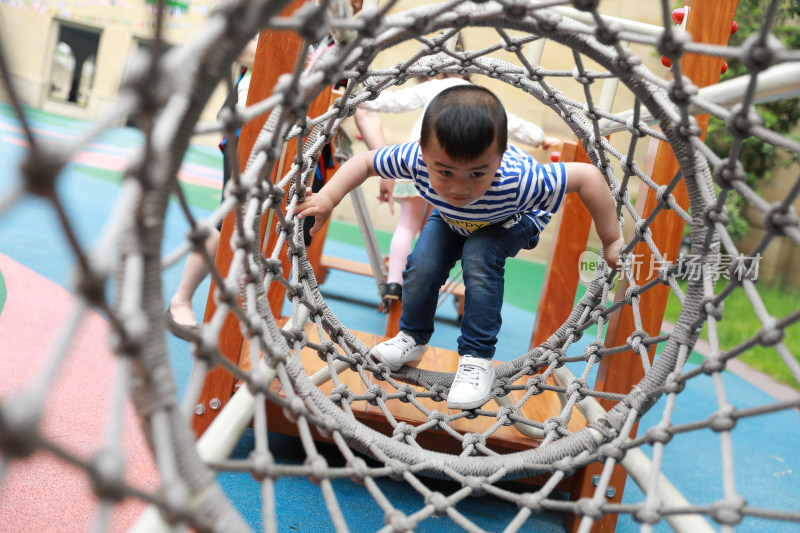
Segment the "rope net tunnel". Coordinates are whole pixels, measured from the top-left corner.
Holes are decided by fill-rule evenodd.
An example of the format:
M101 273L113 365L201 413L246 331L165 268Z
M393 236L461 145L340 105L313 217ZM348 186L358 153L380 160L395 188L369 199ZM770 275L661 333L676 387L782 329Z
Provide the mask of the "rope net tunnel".
M489 496L514 506L502 527L507 531L530 531L541 512L575 515L575 529L586 532L610 517L631 516L643 530L730 531L748 525L766 530L800 521L798 499L758 499L738 473L734 443L749 421L794 412L800 401L768 399L755 406L729 394L723 374L731 363L757 345L771 347L798 384L800 365L783 341L786 330L800 319L800 308L776 317L762 300L754 258L778 238L800 246L795 204L800 188L798 178L779 202L769 202L747 182L739 159L744 141L754 137L790 154L800 154L798 141L763 127L755 107L768 80L797 79L800 51L785 49L770 32L781 2L769 1L762 30L740 46L694 41L670 22L671 4L662 0L663 28L653 33L599 14L599 0L566 2L448 2L387 14L394 2L347 18L345 5L303 4L287 16L285 1L235 1L218 6L197 39L160 56L158 47L134 66L115 110L70 144L53 145L37 137L19 104L14 107L31 146L18 189L0 199L0 218L31 196L47 198L75 255L74 290L79 300L39 375L25 388L0 400L1 484L17 463L34 453L53 454L83 472L100 502L98 529L109 528L109 512L129 498L151 505L135 528L140 531L190 527L202 531L245 531L251 528L215 482L218 472L251 472L261 487L263 529L278 531L279 480L305 476L319 487L334 531L349 530L341 482L360 486L382 516L373 530L410 532L436 516L469 531L484 531L480 520L461 504L474 496ZM550 107L574 133L590 162L602 170L615 199L628 253L652 258L659 268L644 276L628 261L623 279L600 267L562 325L545 340L497 368L492 401L474 411L448 411L443 403L454 373L406 367L394 373L371 357L369 347L333 314L321 295L294 211L322 151L359 104L411 79L444 72L494 78L526 92L532 105ZM220 206L207 220L196 220L176 179L180 163L193 135L210 131L195 125L206 101L251 35L277 30L294 34L303 51L332 31L339 40L309 68L301 55L255 105L222 113L212 132L255 131L253 147L243 171L234 173ZM107 435L100 450L83 456L42 435L40 422L80 321L93 308L106 315L118 363ZM82 246L55 186L72 155L134 110L141 116L146 141L125 172L117 207L93 247ZM191 346L195 368L181 398L171 367L161 290L163 271L203 245L206 236L228 214L221 244L231 264L212 267L213 305ZM158 487L147 490L129 480L119 422L131 397L158 470ZM669 454L670 446L691 437L716 450L715 479L702 498L688 497L669 469L690 459ZM736 105L702 88L682 70L690 56L697 61L738 60L749 68ZM241 385L197 443L191 420L204 383L218 372ZM725 202L735 194L762 216L767 231L754 250L743 255L728 232ZM734 293L744 293L762 327L740 345L721 346L716 326L727 318L724 303ZM293 423L307 459L301 464L282 464L270 452L268 426L278 414ZM169 198L177 198L191 230L179 248L160 252ZM617 81L634 95L631 112L615 114L592 98L591 84ZM541 68L528 51L543 37L574 56L574 70L558 71ZM704 120L693 115L713 115L726 123L732 139L729 156L722 159L703 143ZM665 334L647 323L647 309L671 293L682 303L675 329ZM446 44L456 33L471 26L493 29L496 42L456 52ZM418 41L420 52L387 69L372 68L376 55L406 41ZM672 155L673 167L646 168L635 155L653 139ZM648 70L627 42L673 60L671 80ZM231 363L219 339L226 326L239 332L250 365ZM382 483L389 478L407 483L420 497L416 507L402 509ZM702 275L682 277L676 251L684 225L691 240L690 254ZM706 391L691 421L674 421L684 392L695 385ZM316 114L310 111L321 92L342 78L349 81L333 105ZM530 442L522 449L500 449L491 444L499 431L516 431ZM623 390L596 385L613 379L615 364L634 369L635 382ZM558 407L544 419L530 418L528 408L548 395L558 399ZM231 451L252 421L254 446L243 458L231 458ZM700 364L689 364L689 357L704 327L711 352ZM637 500L623 503L611 488L624 486L626 474L638 485ZM556 87L566 79L580 86L586 101L575 101ZM331 441L343 462L332 466L314 436ZM389 429L381 432L355 413L361 403ZM282 318L269 299L282 290L292 312ZM415 425L396 415L398 407L415 411L422 422ZM796 433L775 427L768 439L796 439ZM429 448L432 440L449 442L450 453ZM306 369L301 354L312 352L317 365ZM717 272L730 278L722 291L716 286ZM657 411L656 423L646 427L644 414ZM538 483L506 485L535 475ZM443 479L454 483L444 492L437 483Z

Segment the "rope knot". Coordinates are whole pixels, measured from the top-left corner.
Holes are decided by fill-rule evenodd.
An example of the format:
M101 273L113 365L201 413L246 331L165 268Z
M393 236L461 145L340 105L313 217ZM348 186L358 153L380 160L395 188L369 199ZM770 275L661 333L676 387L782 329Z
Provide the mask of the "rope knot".
M661 423L652 427L647 430L645 436L649 444L653 444L657 442L662 444L666 444L671 440L673 436L670 432L668 427L665 423Z
M526 382L526 390L530 392L533 396L541 394L545 390L541 387L546 383L546 378L541 374L536 374L528 379Z
M648 223L647 219L641 219L635 223L634 228L635 236L642 240L645 240L651 238L651 230Z
M577 396L576 401L579 402L585 398L586 396L583 391L589 388L587 383L583 380L577 379L569 383L569 384L566 388L566 393L570 399L573 395Z
M664 31L658 39L657 43L657 48L660 54L674 61L678 59L683 55L686 44L691 43L691 36L684 32Z
M737 421L735 417L734 418L735 411L734 407L730 405L723 405L717 413L714 413L709 419L709 427L716 432L728 431L735 427Z
M466 450L471 446L480 445L485 446L486 440L485 436L481 434L475 433L466 433L462 441L462 449Z
M438 425L445 421L447 417L446 414L441 412L437 410L432 410L428 416L428 422L434 422Z
M398 399L402 402L406 403L410 403L416 396L416 390L406 383L401 386L397 390Z
M625 452L616 444L611 443L607 443L602 445L598 448L598 453L600 453L603 457L616 459L616 461L620 461L625 457Z
M588 356L595 356L595 361L598 361L602 359L604 355L602 352L606 349L604 345L601 341L594 340L585 348L584 353Z
M438 492L432 492L425 497L425 503L433 507L435 516L442 516L446 514L447 510L450 506L446 497L442 493Z
M385 402L387 394L385 390L378 385L372 385L368 390L366 396L367 402L374 406L378 406L380 402L381 403Z
M280 259L271 258L267 258L263 263L266 271L265 273L271 273L275 277L282 276L283 271Z
M281 330L282 336L286 339L287 343L292 344L296 342L299 342L304 345L306 344L307 338L304 330L299 328L292 328L288 329Z
M576 9L583 11L595 11L599 5L599 0L573 0L573 4Z
M262 452L255 450L249 455L249 459L252 466L251 469L252 475L256 481L261 482L265 479L272 477L274 462L272 454L267 450Z
M410 520L400 511L395 510L387 514L384 523L387 525L391 526L392 530L396 532L411 532L416 529L415 524Z
M747 503L743 497L737 495L728 500L719 501L712 504L711 515L715 521L721 524L733 526L741 522L743 515L743 509Z
M602 502L594 500L590 498L580 498L577 502L577 512L579 516L587 516L596 520L602 517L604 513L601 509Z
M519 412L518 411L517 407L513 405L503 405L498 408L497 413L497 420L504 426L511 426L514 422L510 416L515 415Z
M559 348L551 350L548 354L548 365L555 369L560 368L566 363L562 362L566 355L563 348Z
M642 120L634 124L633 118L632 116L627 119L626 124L626 128L634 137L641 138L647 135L646 130L647 126ZM628 158L625 155L625 164L627 165ZM623 170L627 172L624 166Z
M508 378L496 378L493 386L492 393L492 398L498 398L503 397L507 395L509 391L509 387L511 384Z
M352 469L353 473L350 477L351 480L359 484L363 484L363 480L369 476L369 468L366 462L362 458L358 457L354 457L348 461L347 465Z
M669 94L670 99L679 106L688 106L691 98L697 94L698 90L696 86L684 78L683 83L680 85L675 84L670 87Z
M627 71L641 64L641 59L633 52L629 50L624 50L615 60L614 58L614 63L619 69Z
M733 186L734 182L744 182L746 179L746 173L740 161L736 160L732 162L727 158L722 160L720 165L714 170L713 176L714 182L724 190L730 190Z
M622 30L621 25L613 22L608 22L602 26L598 26L595 35L600 43L607 45L613 45L619 41L619 35Z
M634 517L636 521L645 524L653 525L659 522L662 518L659 512L661 505L657 500L655 507L649 503L647 507L639 509L634 512Z
M544 496L540 491L535 493L526 493L520 496L517 502L519 507L524 507L529 509L534 512L541 510L541 502Z
M445 401L447 397L448 388L447 388L440 384L435 384L430 387L429 391L431 394L431 399L434 401Z
M725 362L719 359L719 352L717 352L711 356L716 355L716 357L708 358L703 361L700 366L701 370L706 374L710 375L715 373L722 372L726 367Z
M309 480L316 484L320 484L322 480L329 478L329 470L327 461L322 455L317 455L312 458L308 458L305 462L305 466L309 468Z
M161 510L167 523L175 524L179 521L183 521L189 518L189 491L185 484L175 481L164 484L161 490L164 504Z
M352 397L353 393L346 384L341 383L334 388L328 398L334 403L349 403L349 401Z
M546 12L541 12L537 17L538 27L542 34L546 34L554 32L558 29L558 19L554 16ZM534 79L534 81L541 81L541 76L538 80Z
M583 104L583 112L589 120L596 121L600 120L602 118L598 110L593 106L590 107L589 104ZM602 146L594 139L592 139L591 143L593 147L599 150Z
M776 37L772 34L767 34L766 39L762 42L760 33L755 33L743 43L742 48L744 55L741 59L742 62L753 75L772 66L785 50L785 45Z
M470 488L475 496L481 496L485 494L484 485L487 481L486 478L474 476L467 476L463 483L466 486Z
M575 80L584 85L589 85L593 83L594 79L586 75L585 71L583 71L576 66L572 71L572 75ZM586 110L589 104L584 104L584 113Z
M106 276L97 271L97 267L85 267L79 272L76 284L76 290L85 297L88 302L94 306L102 307L106 301L105 294ZM128 321L126 335L129 337L136 337L142 340L150 333L143 317L141 317L137 321L132 314L128 313ZM139 323L134 326L134 322Z
M564 427L564 423L560 418L556 417L552 417L545 421L543 425L543 429L545 433L545 435L549 435L550 433L555 432L557 436L561 436Z
M672 198L668 191L668 187L665 185L661 185L663 186L659 186L656 192L656 198L658 203L662 209L667 210L673 209L668 199Z
M680 379L680 373L673 373L669 374L665 383L665 388L668 393L676 394L681 392L685 387L685 381Z
M646 341L650 339L649 335L642 330L635 330L631 335L626 341L631 347L633 351L639 353L640 349L642 346L643 341Z
M658 276L661 282L665 285L669 285L671 276L675 273L678 269L677 265L669 263L664 263L659 266L658 271Z
M757 112L754 107L750 106L746 108L739 105L734 106L733 111L727 119L726 124L729 131L735 138L744 139L751 136L753 127L763 125L763 120Z
M764 329L761 330L758 335L760 344L764 346L772 346L780 342L784 338L785 332L783 329L775 326L775 321L771 320L772 324L768 325L765 324Z
M62 149L60 154L56 153L60 149L52 148L44 149L37 143L32 148L27 158L20 168L24 177L26 190L31 194L45 198L53 198L55 194L55 182L62 168L67 161L67 157Z
M554 462L553 467L569 476L573 474L575 467L574 459L567 457L561 459Z
M713 297L705 297L701 303L701 311L705 316L706 321L708 317L712 317L717 320L721 320L724 307L724 301L722 301L717 304L716 305Z
M392 473L390 475L391 478L400 481L404 480L403 474L407 471L407 465L401 461L396 459L390 459L385 462L386 466L390 468Z
M404 422L399 422L397 426L393 430L392 438L404 443L406 440L406 436L413 436L417 429L413 426Z
M520 19L525 17L527 9L524 5L518 4L510 3L503 6L503 11L509 18L514 19Z
M100 499L106 499L118 502L126 497L124 477L125 469L124 462L120 454L110 449L103 449L95 456L90 473L92 486L95 493Z
M798 228L798 218L792 206L787 209L783 207L780 203L774 203L764 215L764 225L769 232L775 235L782 236L786 235L786 228Z
M327 339L318 344L317 351L321 359L326 360L328 355L336 356L338 353L336 348L333 342Z
M299 416L305 414L306 410L304 403L300 397L295 396L289 400L288 405L283 408L283 413L286 418L292 423L296 424Z

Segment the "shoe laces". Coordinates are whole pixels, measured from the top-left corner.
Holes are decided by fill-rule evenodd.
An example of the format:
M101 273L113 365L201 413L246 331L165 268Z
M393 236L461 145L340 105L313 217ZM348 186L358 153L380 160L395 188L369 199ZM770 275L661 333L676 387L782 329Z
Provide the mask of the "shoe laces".
M464 364L459 367L453 382L453 386L462 383L470 384L478 387L480 378L483 373L483 369L476 365Z
M416 343L413 338L406 334L402 333L391 339L386 343L397 347L401 350L401 354L405 354L416 346Z

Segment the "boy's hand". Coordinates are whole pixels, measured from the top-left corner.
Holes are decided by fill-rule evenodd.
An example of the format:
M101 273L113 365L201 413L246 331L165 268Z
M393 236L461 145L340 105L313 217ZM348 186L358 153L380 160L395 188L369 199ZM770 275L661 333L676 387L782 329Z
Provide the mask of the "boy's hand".
M315 222L310 232L311 237L315 235L330 215L335 205L333 201L325 194L321 192L316 194L312 192L311 188L307 188L305 200L296 206L296 211L297 217L300 221L309 216L315 216Z
M614 270L617 271L621 269L620 253L625 244L623 236L619 236L616 240L608 244L603 244L603 253L605 262Z
M394 180L385 178L380 181L378 200L382 203L386 201L389 205L390 213L394 216L393 192L394 186L395 185Z

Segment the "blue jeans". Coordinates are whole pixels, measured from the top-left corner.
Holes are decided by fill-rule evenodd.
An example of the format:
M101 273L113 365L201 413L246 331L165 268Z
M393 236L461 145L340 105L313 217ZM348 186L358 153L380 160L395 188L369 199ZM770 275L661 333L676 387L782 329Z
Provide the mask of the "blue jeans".
M504 269L506 258L514 256L523 248L532 249L538 242L538 229L528 216L514 215L505 221L481 228L467 237L455 233L441 217L438 210L434 210L409 257L403 276L402 312L399 324L401 330L411 335L417 343L426 344L434 331L434 317L440 289L457 261L461 258L465 288L465 306L458 346L458 355L471 355L489 359L493 357L502 320L501 316L504 288Z

